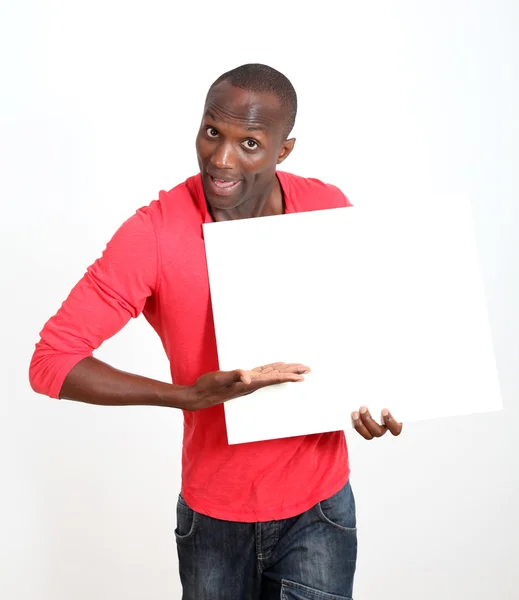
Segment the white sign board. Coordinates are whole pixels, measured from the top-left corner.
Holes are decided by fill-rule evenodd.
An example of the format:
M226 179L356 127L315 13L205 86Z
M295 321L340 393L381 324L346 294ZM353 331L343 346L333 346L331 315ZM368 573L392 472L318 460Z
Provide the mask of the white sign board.
M399 421L410 421L499 410L502 405L469 202L463 198L449 198L447 202L432 198L427 204L397 203L374 209L354 207L205 224L204 233L220 366L223 370L254 367L278 361L302 363L313 369L303 382L270 387L224 404L229 444L233 444L351 428L351 412L366 404L375 418L387 406Z

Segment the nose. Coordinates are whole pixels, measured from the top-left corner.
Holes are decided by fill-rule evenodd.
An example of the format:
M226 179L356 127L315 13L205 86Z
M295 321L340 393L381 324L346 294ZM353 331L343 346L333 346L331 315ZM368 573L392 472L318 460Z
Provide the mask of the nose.
M235 154L230 144L220 143L216 148L214 152L211 157L211 162L216 168L221 169L232 169L236 167L235 160Z

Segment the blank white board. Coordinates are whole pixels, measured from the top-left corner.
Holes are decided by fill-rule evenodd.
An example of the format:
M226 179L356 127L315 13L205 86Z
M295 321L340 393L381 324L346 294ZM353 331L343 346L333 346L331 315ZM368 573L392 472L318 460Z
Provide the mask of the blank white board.
M204 233L220 368L224 370L254 367L277 361L305 363L313 369L303 382L270 387L224 404L229 444L241 443L351 428L351 412L366 404L375 418L387 406L399 421L411 421L500 410L502 404L469 201L461 196L415 202L392 202L375 208L353 207L204 224Z

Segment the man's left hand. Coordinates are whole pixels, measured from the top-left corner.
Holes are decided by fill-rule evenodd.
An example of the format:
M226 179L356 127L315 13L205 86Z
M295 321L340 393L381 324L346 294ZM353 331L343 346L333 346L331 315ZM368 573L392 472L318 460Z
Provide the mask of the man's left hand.
M395 420L388 409L382 410L382 424L377 423L372 417L367 407L363 406L359 410L352 413L352 418L354 427L361 436L368 440L381 437L389 430L393 436L399 436L404 425Z

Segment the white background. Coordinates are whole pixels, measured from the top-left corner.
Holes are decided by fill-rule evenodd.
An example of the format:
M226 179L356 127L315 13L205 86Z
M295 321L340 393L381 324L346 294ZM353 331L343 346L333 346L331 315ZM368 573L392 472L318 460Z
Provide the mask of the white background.
M207 87L222 72L245 62L264 62L287 73L300 96L296 149L283 168L338 184L354 203L359 195L397 189L468 194L474 207L478 242L505 408L501 413L410 424L401 438L368 442L350 435L352 482L357 496L360 542L356 599L516 599L518 594L519 452L517 441L519 378L519 264L518 207L519 5L515 0L365 1L188 3L162 2L4 0L0 6L0 160L2 328L0 395L0 597L10 600L157 599L180 598L173 530L180 475L181 415L161 408L109 408L54 401L34 394L28 386L27 369L38 332L116 229L135 209L196 172L194 140ZM103 347L98 356L121 368L167 380L168 367L156 335L139 319Z

